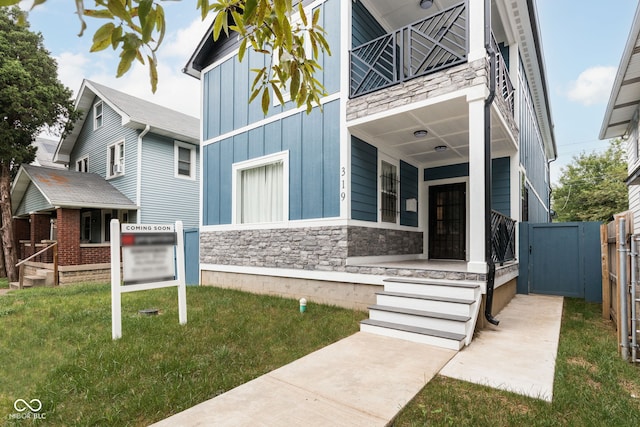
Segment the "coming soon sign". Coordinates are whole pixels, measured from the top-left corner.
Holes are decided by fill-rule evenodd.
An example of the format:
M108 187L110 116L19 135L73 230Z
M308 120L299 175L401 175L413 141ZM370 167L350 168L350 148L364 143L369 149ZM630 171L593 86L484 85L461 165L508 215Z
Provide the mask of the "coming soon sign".
M186 324L187 320L186 309L186 292L183 229L182 222L178 221L174 224L120 224L117 219L113 219L110 224L111 230L111 274L112 296L112 339L119 339L122 335L121 312L121 293L177 286L178 290L179 318L180 324ZM122 264L122 276L120 266Z

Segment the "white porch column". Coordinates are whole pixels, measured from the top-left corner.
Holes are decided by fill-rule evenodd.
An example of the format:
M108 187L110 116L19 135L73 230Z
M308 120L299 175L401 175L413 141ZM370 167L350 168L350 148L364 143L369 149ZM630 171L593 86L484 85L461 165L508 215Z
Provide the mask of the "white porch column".
M468 61L472 62L486 57L484 26L484 4L485 0L468 0L468 6L469 32L468 36L469 48Z
M484 105L488 90L485 85L475 87L467 97L469 112L469 207L470 214L469 229L470 236L467 268L469 272L487 274L487 265L485 255L485 191L484 138Z

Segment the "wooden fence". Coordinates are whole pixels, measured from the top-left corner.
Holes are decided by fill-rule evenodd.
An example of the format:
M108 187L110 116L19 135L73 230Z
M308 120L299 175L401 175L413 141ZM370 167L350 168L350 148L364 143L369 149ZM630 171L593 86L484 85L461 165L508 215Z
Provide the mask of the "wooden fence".
M623 320L620 315L620 294L622 290L628 289L631 275L630 266L630 262L625 263L627 266L626 283L622 284L619 272L620 258L622 256L628 257L628 253L620 251L622 242L626 242L625 249L629 250L630 246L631 237L634 231L633 226L634 217L632 211L628 211L614 216L614 221L601 225L602 280L602 314L604 319L613 321L618 337L618 350L620 353L622 341L621 330L619 326ZM619 223L622 218L625 218L626 228L623 236L621 236ZM623 321L629 321L629 318Z

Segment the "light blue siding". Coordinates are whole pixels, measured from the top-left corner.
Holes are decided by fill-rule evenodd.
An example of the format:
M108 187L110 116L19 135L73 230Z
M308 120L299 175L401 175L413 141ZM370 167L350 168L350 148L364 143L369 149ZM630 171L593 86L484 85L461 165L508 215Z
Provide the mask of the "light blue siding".
M418 200L418 178L419 174L417 168L401 160L400 165L400 224L402 225L418 227L418 212L408 212L406 209L406 201L409 199L414 199Z
M261 95L248 105L248 101L255 74L249 69L260 69L268 64L265 55L249 50L242 62L238 62L236 55L232 57L203 74L202 78L203 84L203 140L208 140L259 121L265 118L261 108ZM333 55L329 56L324 54L318 60L324 68L316 77L325 87L328 95L339 92L340 80L340 22L339 18L340 6L340 0L329 0L319 6L322 19L325 29L330 30L327 34L327 40L332 50ZM267 117L296 108L295 103L288 101L284 106L274 103L275 95L271 94L270 108Z
M361 2L354 2L352 12L352 47L356 47L375 39L387 33L386 32L383 27L379 24L371 14L364 6Z
M232 224L232 172L233 164L239 162L287 150L289 154L289 220L324 218L339 216L339 133L335 124L339 122L339 101L334 101L325 105L323 114L317 108L309 115L303 112L218 142L204 146L206 168L203 175L203 225Z
M502 158L492 159L492 209L493 209L507 216L511 216L510 203L510 158L504 157ZM452 165L424 169L424 180L426 181L466 177L469 175L469 163L461 163Z
M93 105L99 100L96 98L87 112L83 127L80 132L73 150L70 156L70 169L75 170L77 160L88 156L88 172L96 173L106 179L107 174L107 147L121 140L125 140L125 175L109 179L109 183L111 184L132 201L136 200L137 139L138 131L122 127L122 117L112 109L107 103L103 103L103 126L94 131L94 124Z
M29 184L23 198L14 215L19 216L26 215L32 212L36 212L51 208L52 207L36 186L31 183Z
M141 206L140 217L142 223L172 223L178 220L182 220L185 227L194 227L198 225L199 219L199 187L198 183L199 175L199 147L193 146L196 150L196 162L192 166L196 168L196 179L188 179L175 177L175 168L176 160L175 155L174 140L150 133L144 137L142 148Z
M377 198L377 148L361 140L356 137L352 136L351 183L351 213L352 219L377 222L377 211L378 207Z

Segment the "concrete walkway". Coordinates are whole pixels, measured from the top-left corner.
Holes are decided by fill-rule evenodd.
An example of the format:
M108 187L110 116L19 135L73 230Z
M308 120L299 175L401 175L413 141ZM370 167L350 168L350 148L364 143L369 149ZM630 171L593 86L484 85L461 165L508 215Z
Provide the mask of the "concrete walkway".
M416 343L359 332L223 394L153 425L156 426L268 426L283 425L328 426L386 426L432 377L440 372L444 375L517 392L547 400L551 399L563 301L561 297L518 295L497 317L501 322L499 327L481 332L467 348L457 354L453 351Z

